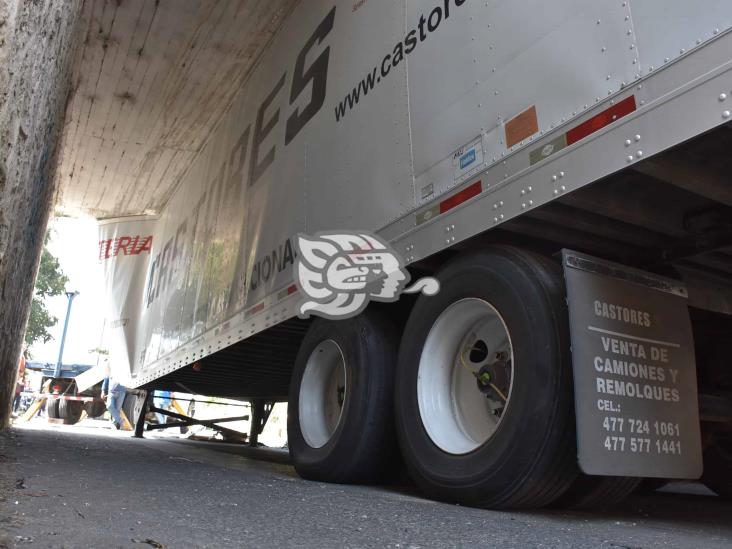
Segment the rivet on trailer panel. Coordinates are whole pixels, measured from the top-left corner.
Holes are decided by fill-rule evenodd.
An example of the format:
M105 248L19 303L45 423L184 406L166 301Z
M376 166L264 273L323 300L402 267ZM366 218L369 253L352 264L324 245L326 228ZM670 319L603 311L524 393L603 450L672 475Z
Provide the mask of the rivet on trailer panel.
M731 114L729 110L724 110L722 114L723 118L727 119L728 118L729 118Z
M725 93L721 93L718 98L720 102L725 101L727 98L727 94Z

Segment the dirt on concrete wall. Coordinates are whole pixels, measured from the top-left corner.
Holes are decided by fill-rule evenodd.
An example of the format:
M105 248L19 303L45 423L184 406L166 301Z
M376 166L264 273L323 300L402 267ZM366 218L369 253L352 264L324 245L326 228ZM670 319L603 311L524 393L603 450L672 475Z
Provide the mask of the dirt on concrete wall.
M76 24L82 0L0 0L0 430L8 425L17 367L42 245L53 194L52 184L56 153L70 86L70 68L78 37Z

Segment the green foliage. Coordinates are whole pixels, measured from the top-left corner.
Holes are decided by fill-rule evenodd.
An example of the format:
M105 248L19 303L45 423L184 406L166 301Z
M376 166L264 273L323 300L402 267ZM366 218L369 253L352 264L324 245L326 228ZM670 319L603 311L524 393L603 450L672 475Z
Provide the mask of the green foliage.
M50 236L50 231L46 236L38 273L24 342L29 346L37 341L46 342L52 338L48 330L58 322L58 318L49 313L44 302L46 298L64 294L68 279L61 269L58 260L49 251L47 247Z

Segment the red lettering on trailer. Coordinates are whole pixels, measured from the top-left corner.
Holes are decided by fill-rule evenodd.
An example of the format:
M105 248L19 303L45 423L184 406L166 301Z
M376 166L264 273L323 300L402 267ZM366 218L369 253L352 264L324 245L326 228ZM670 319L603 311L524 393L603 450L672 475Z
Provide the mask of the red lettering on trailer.
M117 256L121 253L123 255L138 255L144 252L151 253L153 237L151 236L144 237L138 235L134 236L125 236L99 241L99 260L105 260Z
M634 96L630 96L582 123L566 133L566 138L567 146L571 145L603 128L636 110L636 102Z

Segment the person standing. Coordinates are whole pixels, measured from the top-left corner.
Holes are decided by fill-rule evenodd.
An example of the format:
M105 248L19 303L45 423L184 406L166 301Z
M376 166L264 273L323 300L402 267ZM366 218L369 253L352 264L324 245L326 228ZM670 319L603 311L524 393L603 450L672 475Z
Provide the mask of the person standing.
M21 354L19 363L16 383L12 409L13 412L17 412L22 398L22 394L25 388L25 381L26 359L27 347Z
M121 429L123 423L120 412L126 393L126 387L116 380L113 376L105 377L102 387L101 396L103 400L107 396L107 408L111 414L113 423L116 429Z

